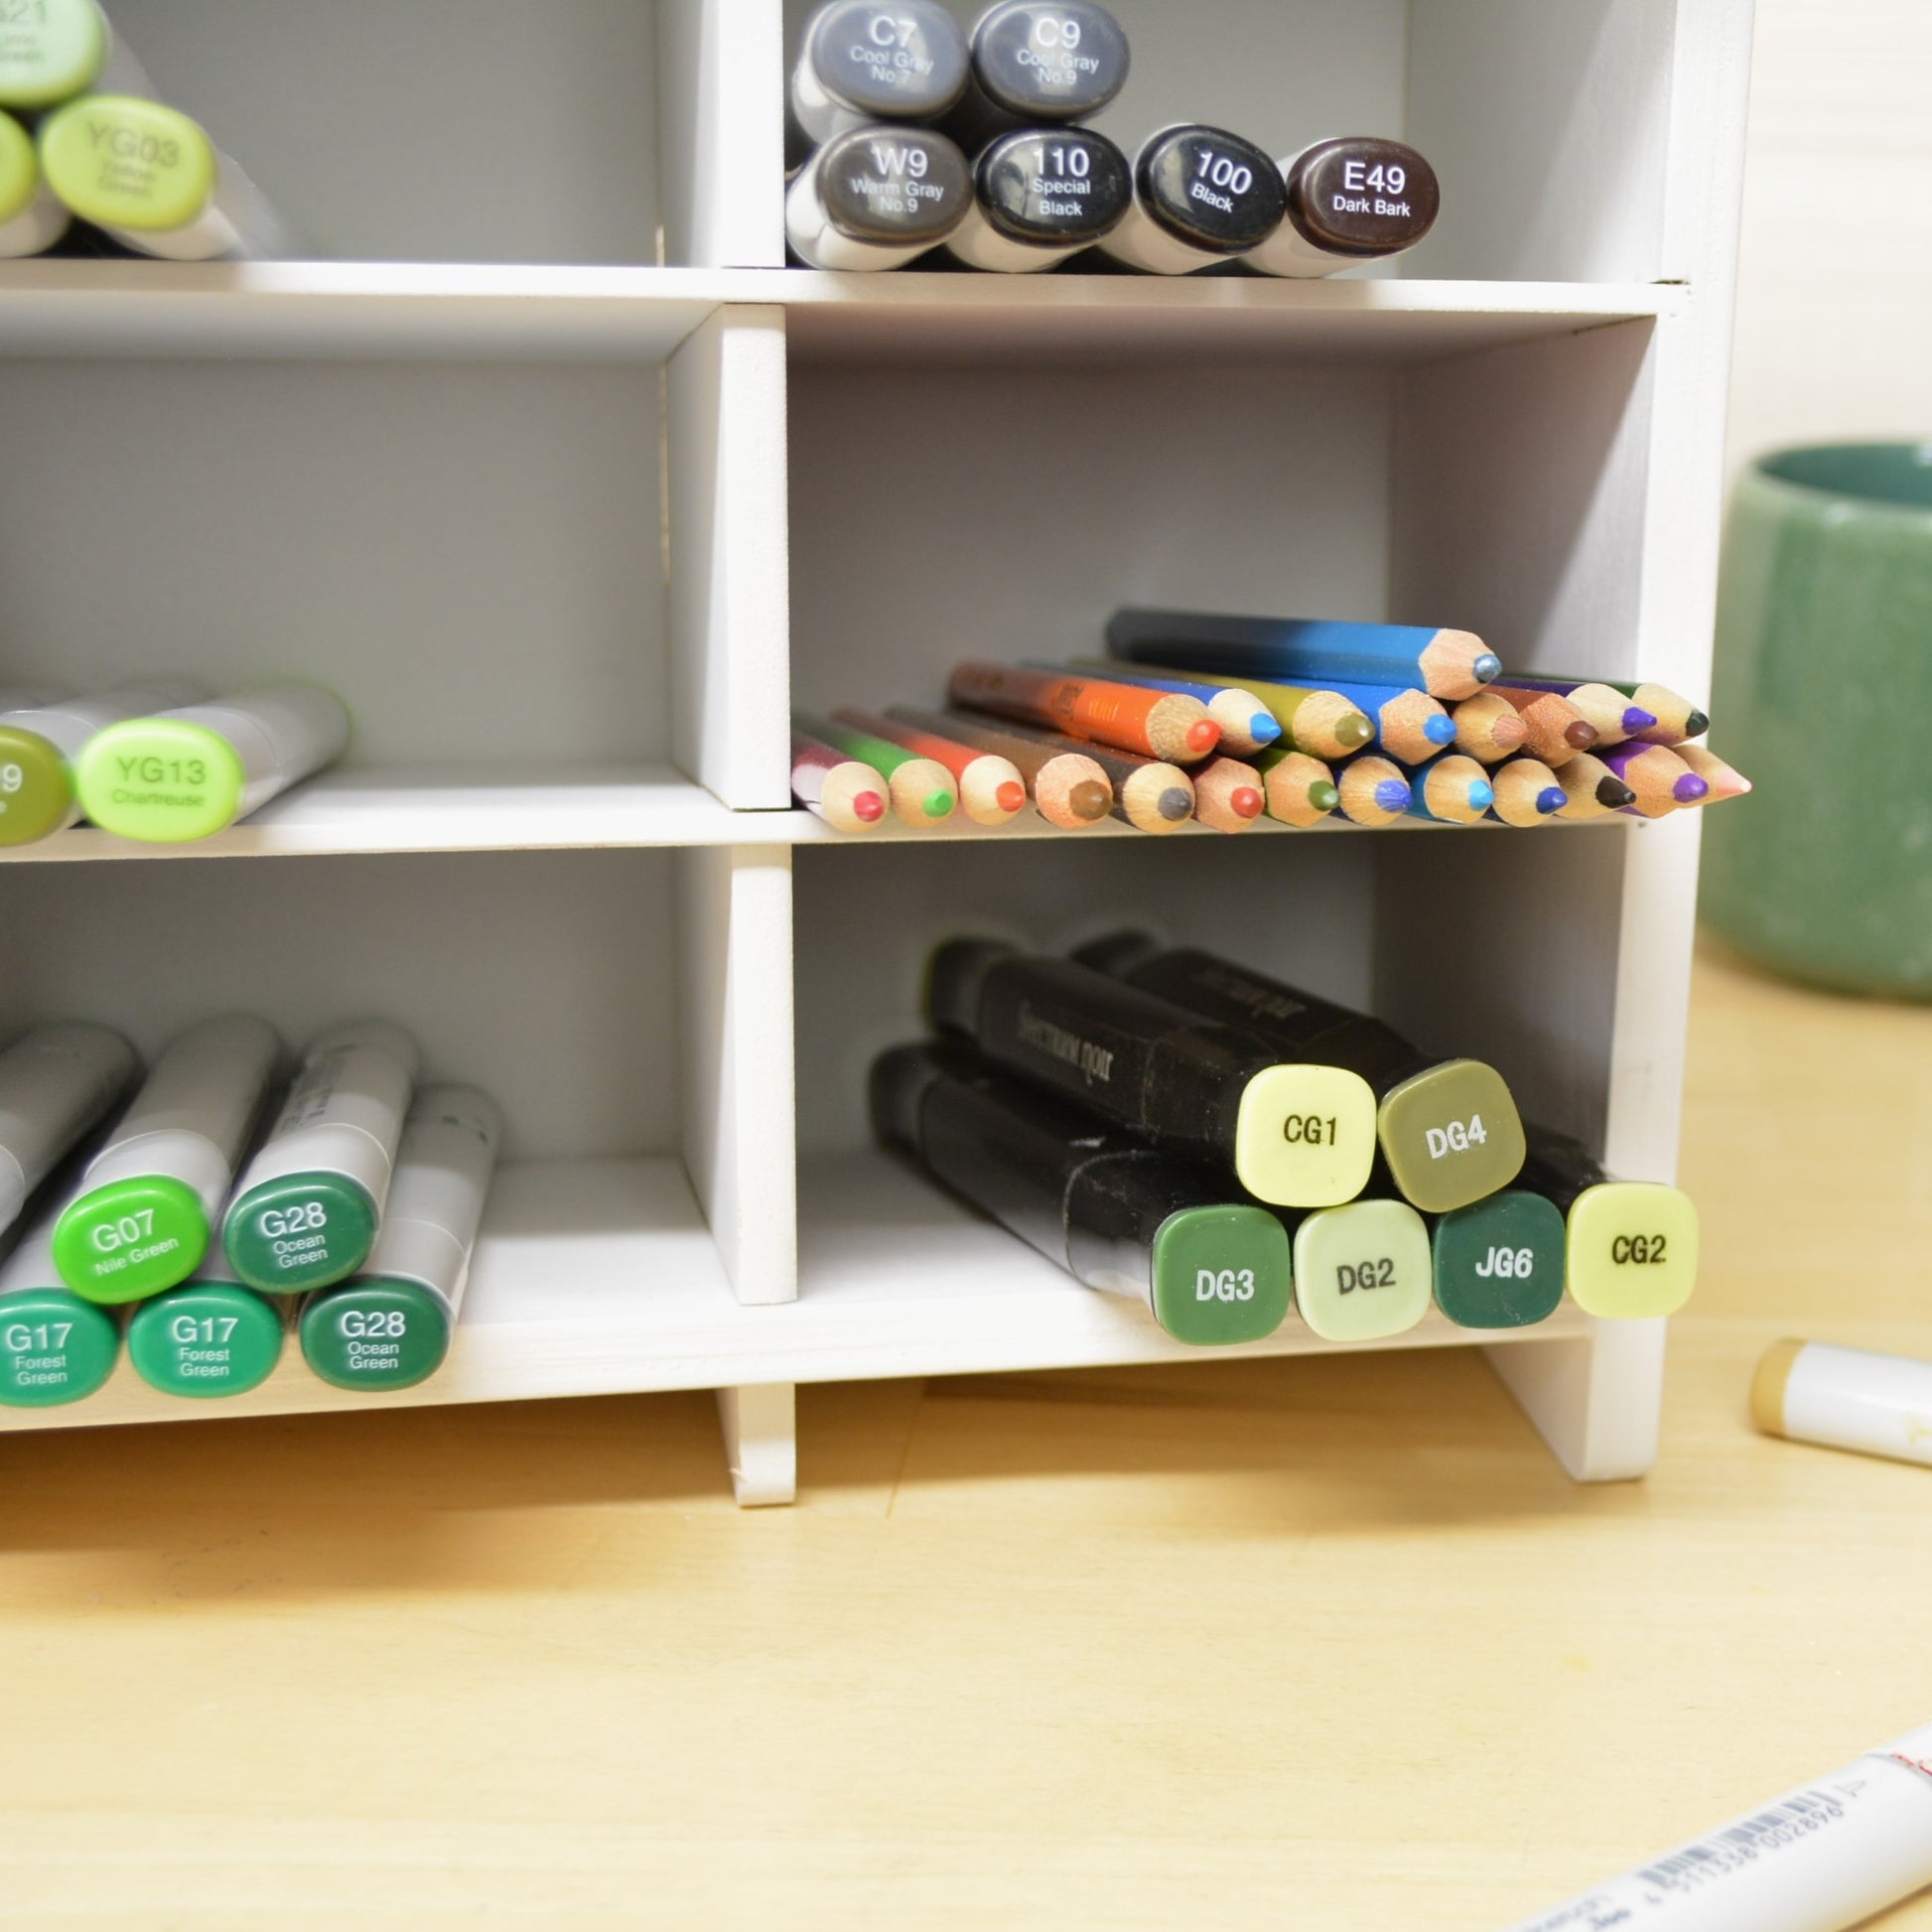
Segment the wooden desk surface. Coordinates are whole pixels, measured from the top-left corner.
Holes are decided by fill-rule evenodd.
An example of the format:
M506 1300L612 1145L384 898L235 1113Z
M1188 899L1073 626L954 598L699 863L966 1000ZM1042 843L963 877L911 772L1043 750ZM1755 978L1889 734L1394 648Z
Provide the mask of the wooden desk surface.
M1708 1284L1674 1338L1661 1468L1646 1483L1585 1490L1563 1478L1477 1357L1461 1351L825 1389L802 1396L804 1501L794 1510L741 1514L730 1504L709 1397L666 1397L11 1438L5 1446L0 1917L67 1928L506 1922L581 1927L936 1928L1254 1926L1487 1931L1931 1718L1932 1473L1759 1439L1744 1417L1747 1371L1764 1342L1792 1329L1931 1355L1932 1014L1818 1000L1707 959L1699 977L1685 1176L1706 1213ZM1932 1896L1883 1922L1932 1929Z

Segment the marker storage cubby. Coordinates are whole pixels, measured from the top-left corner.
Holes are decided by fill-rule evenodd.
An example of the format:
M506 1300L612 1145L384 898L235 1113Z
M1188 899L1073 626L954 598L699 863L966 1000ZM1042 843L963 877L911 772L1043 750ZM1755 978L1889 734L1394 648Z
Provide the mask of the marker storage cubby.
M787 706L935 698L950 660L1090 651L1116 602L1465 624L1517 665L1652 678L1705 693L1749 0L1120 0L1134 74L1101 123L1128 146L1164 120L1222 120L1284 153L1331 132L1398 134L1435 161L1446 212L1426 244L1381 272L1312 283L1118 275L826 274L782 267L782 84L802 7L765 0L580 0L533 15L505 0L262 7L251 0L124 0L112 10L159 84L201 116L326 260L220 265L53 261L0 264L0 417L20 458L0 471L0 682L93 687L158 669L223 682L300 674L339 690L356 721L344 764L200 847L137 849L85 827L0 857L0 1032L65 1013L120 1024L149 1052L190 1018L242 1005L299 1038L329 1019L380 1012L420 1034L430 1077L476 1080L503 1104L509 1137L449 1364L421 1387L381 1399L336 1393L291 1359L253 1395L205 1405L152 1393L125 1369L89 1402L0 1416L13 1429L687 1387L718 1389L740 1498L790 1496L798 1381L1175 1359L1181 1352L1136 1308L1086 1291L870 1146L861 1105L869 1055L911 1034L926 947L965 929L1055 947L1134 921L1381 1012L1428 1046L1490 1057L1535 1117L1581 1135L1624 1176L1672 1174L1696 871L1696 817L1544 830L1053 835L1028 826L844 840L787 803ZM1431 1319L1389 1346L1479 1344L1578 1477L1638 1474L1654 1455L1663 1323L1597 1323L1572 1310L1505 1342ZM1324 1349L1295 1320L1250 1354Z

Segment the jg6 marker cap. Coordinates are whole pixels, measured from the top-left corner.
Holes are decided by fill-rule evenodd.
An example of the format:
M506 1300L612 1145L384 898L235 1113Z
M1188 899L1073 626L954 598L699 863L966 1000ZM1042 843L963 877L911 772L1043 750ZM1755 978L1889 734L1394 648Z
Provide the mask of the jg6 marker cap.
M1424 239L1440 212L1440 188L1431 164L1418 151L1399 142L1369 137L1349 137L1321 141L1279 163L1286 189L1286 218L1272 236L1246 256L1249 265L1273 276L1318 279L1359 263L1392 258Z
M972 173L961 150L944 135L918 128L873 125L838 134L812 156L788 187L785 203L786 239L793 252L809 266L835 270L873 271L899 268L946 239L966 216L973 200Z
M54 1407L84 1399L107 1381L120 1351L120 1332L113 1314L76 1295L62 1282L54 1257L54 1235L62 1203L59 1198L49 1202L0 1270L0 1406L19 1408Z
M938 0L895 0L895 4L878 4L876 0L835 0L814 14L805 28L789 87L789 106L797 128L810 142L821 143L856 126L880 122L927 122L939 120L960 100L968 81L969 58L965 33Z
M1274 233L1286 214L1286 192L1274 158L1258 145L1228 131L1203 124L1188 123L1166 128L1145 141L1134 161L1135 204L1123 222L1099 243L1105 253L1133 268L1160 274L1183 274L1250 252Z
M276 1368L284 1348L289 1305L272 1303L235 1280L218 1245L212 1243L190 1280L139 1305L128 1319L126 1339L130 1361L143 1380L162 1393L200 1400L231 1398L260 1386Z
M303 1305L299 1325L304 1355L316 1374L337 1387L373 1393L415 1386L443 1364L461 1309L474 1247L502 1136L503 1122L494 1102L476 1088L441 1084L418 1091L402 1136L387 1207L366 1271L348 1283L311 1295Z
M400 1028L381 1020L332 1027L313 1040L269 1137L249 1161L224 1217L222 1244L240 1282L267 1293L290 1294L343 1281L362 1266L375 1240L391 1181L393 1163L419 1068L417 1043Z
M1291 1302L1291 1257L1286 1227L1272 1210L1234 1199L1226 1179L1100 1124L1092 1116L988 1068L961 1049L919 1044L893 1048L874 1061L870 1085L871 1116L879 1139L911 1153L935 1177L1089 1288L1138 1301L1179 1342L1206 1346L1252 1341L1271 1333L1285 1320Z
M90 1023L61 1022L34 1027L0 1054L0 1231L14 1223L37 1187L119 1099L137 1069L134 1050L117 1032Z
M975 203L946 243L948 253L978 269L1007 273L1030 273L1054 266L1113 231L1132 205L1132 168L1123 152L1105 137L1084 129L1025 128L997 138L981 151L974 166Z
M186 1280L203 1260L230 1190L234 1171L264 1104L281 1048L272 1028L254 1016L231 1015L193 1026L171 1043L82 1174L76 1192L62 1211L53 1241L59 1274L75 1292L98 1304L138 1301Z

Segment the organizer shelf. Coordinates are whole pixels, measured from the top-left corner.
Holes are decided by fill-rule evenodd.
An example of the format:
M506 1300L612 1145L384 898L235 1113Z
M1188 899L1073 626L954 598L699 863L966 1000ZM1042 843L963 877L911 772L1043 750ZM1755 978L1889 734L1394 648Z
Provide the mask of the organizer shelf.
M159 83L207 121L329 262L0 264L0 419L34 461L0 468L0 675L85 686L164 667L222 681L301 673L338 688L357 722L345 765L201 848L146 852L85 828L0 858L0 1032L65 1013L117 1023L150 1052L185 1020L237 1004L296 1037L350 1011L391 1013L422 1036L432 1075L476 1079L503 1103L510 1136L450 1363L421 1388L373 1400L335 1392L291 1359L252 1396L207 1405L156 1395L128 1371L72 1409L0 1413L9 1429L695 1387L717 1388L741 1500L791 1496L798 1381L1175 1359L1180 1351L1135 1309L1087 1292L868 1146L861 1098L870 1053L916 1031L917 963L934 937L973 926L1055 946L1130 920L1160 923L1385 1014L1425 1044L1492 1057L1537 1118L1581 1134L1631 1178L1673 1173L1696 870L1695 818L1519 833L976 834L842 840L787 804L788 704L934 694L947 661L1087 647L1116 601L1434 620L1477 628L1512 662L1706 688L1749 0L1121 0L1135 77L1104 123L1129 142L1163 118L1226 119L1282 152L1346 123L1415 140L1445 179L1442 225L1395 273L1311 284L1119 276L827 275L781 265L781 75L801 8L766 0L584 0L546 15L542 47L511 0L262 9L245 0L118 0L113 11ZM1574 1475L1635 1475L1653 1458L1664 1323L1596 1324L1573 1311L1504 1339L1430 1323L1391 1345L1480 1345ZM1325 1348L1294 1320L1256 1355ZM519 134L479 175L478 129Z

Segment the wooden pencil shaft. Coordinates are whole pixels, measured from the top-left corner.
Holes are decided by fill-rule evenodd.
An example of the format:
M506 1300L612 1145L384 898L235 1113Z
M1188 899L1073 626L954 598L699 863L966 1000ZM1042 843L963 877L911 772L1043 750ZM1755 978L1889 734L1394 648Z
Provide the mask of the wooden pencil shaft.
M1244 757L1259 751L1279 738L1282 728L1268 707L1238 685L1220 684L1173 673L1155 672L1143 666L1125 666L1121 660L1075 658L1062 668L1075 674L1108 677L1143 688L1154 688L1193 697L1204 706L1221 733L1221 749Z
M1267 815L1287 824L1303 828L1316 824L1336 809L1339 795L1332 770L1325 762L1300 752L1277 747L1260 755L1255 763L1262 776Z
M1557 782L1566 794L1566 802L1556 815L1566 821L1586 821L1634 803L1634 792L1599 758L1587 753L1579 753L1556 770Z
M1112 785L1111 815L1143 831L1163 833L1176 829L1193 814L1194 790L1188 774L1173 763L1034 727L1015 726L1011 729L1035 740L1051 753L1082 755L1092 759Z
M1192 774L1195 797L1194 818L1211 829L1228 834L1252 829L1262 816L1266 802L1260 773L1253 765L1231 758L1217 757Z
M1676 756L1684 761L1694 773L1705 780L1709 787L1707 795L1695 803L1702 805L1747 794L1752 788L1750 781L1736 768L1702 745L1686 742L1673 748Z
M1375 726L1365 713L1331 689L1281 683L1257 677L1228 675L1220 679L1223 684L1249 693L1274 716L1295 749L1323 759L1344 758L1371 743ZM1152 673L1184 678L1217 675L1204 669L1190 673L1166 665L1144 665Z
M1494 794L1491 810L1503 823L1520 828L1533 828L1547 823L1567 800L1552 768L1534 758L1516 757L1496 765L1489 775Z
M1484 763L1496 763L1522 749L1529 731L1522 717L1506 700L1488 691L1459 702L1451 712L1456 750Z
M1115 802L1112 781L1103 767L1084 752L1065 754L1002 724L954 713L935 713L908 706L890 705L887 716L1010 759L1028 785L1037 812L1058 829L1077 832L1109 816Z
M970 659L954 667L948 686L949 703L1079 736L1123 750L1178 762L1194 762L1214 752L1221 733L1198 700L1103 679L1078 677Z
M904 750L937 762L950 772L957 783L960 809L976 824L996 826L1008 823L1025 807L1027 795L1020 771L1007 759L878 714L843 706L833 713L834 721L901 746Z
M1511 705L1523 720L1526 732L1523 749L1557 768L1578 753L1587 751L1599 743L1600 733L1575 706L1559 695L1499 684L1491 685L1487 693Z
M1613 687L1597 680L1573 684L1536 674L1509 672L1495 687L1500 690L1538 691L1562 697L1595 728L1603 745L1614 745L1655 723L1654 717Z

